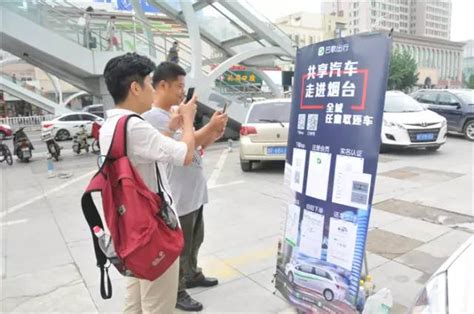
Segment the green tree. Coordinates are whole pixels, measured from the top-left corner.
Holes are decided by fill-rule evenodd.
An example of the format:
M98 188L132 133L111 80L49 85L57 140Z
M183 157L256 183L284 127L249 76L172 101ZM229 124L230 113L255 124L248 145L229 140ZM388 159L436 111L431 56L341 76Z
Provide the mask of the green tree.
M471 74L468 81L467 82L467 87L471 89L474 89L474 74Z
M390 64L390 69L388 83L388 90L399 90L407 92L410 88L414 86L418 80L417 64L415 60L408 51L404 50L404 51L395 50L392 53Z

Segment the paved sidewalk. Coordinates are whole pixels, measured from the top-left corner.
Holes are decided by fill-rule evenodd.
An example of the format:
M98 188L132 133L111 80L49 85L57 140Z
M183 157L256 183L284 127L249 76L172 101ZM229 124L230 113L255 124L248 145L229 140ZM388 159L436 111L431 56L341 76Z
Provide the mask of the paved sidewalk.
M111 272L114 290L113 300L101 300L99 289L99 273L96 267L90 237L79 203L83 190L96 167L94 155L75 156L65 150L64 160L56 164L56 170L73 174L69 179L46 179L46 162L39 156L29 164L15 163L13 167L0 166L1 216L2 283L1 312L120 312L123 304L124 279L114 271ZM453 251L473 233L472 197L474 193L472 172L473 144L458 138L449 138L448 142L438 153L412 152L381 155L374 208L372 212L367 250L369 267L377 288L386 287L391 289L395 304L395 313L404 313L430 275ZM220 285L209 289L190 289L191 294L205 305L204 313L295 313L285 300L274 292L272 281L275 268L277 244L283 220L283 202L281 198L283 171L281 164L270 164L249 173L241 173L237 149L227 155L225 142L205 154L205 171L210 181L210 204L205 207L206 237L201 253L200 262L206 274L220 278Z

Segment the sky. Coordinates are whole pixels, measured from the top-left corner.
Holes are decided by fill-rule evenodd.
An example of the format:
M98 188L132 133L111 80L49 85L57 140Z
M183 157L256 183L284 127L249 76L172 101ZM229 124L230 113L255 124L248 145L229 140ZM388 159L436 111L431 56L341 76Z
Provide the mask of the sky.
M253 7L273 21L277 18L283 16L301 11L316 13L321 12L321 0L252 0L254 1L247 0ZM452 14L452 25L451 40L456 41L463 41L469 39L474 39L474 24L473 20L474 4L474 0L452 0L453 5Z

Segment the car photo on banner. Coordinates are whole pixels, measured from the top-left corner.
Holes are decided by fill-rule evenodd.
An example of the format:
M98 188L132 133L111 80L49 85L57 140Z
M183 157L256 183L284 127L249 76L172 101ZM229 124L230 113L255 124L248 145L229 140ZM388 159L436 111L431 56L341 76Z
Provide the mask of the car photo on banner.
M321 265L315 265L300 263L296 264L288 263L286 266L286 273L289 283L295 287L293 288L308 289L320 294L324 297L326 301L335 301L333 300L343 301L347 295L348 283L341 275L330 269Z

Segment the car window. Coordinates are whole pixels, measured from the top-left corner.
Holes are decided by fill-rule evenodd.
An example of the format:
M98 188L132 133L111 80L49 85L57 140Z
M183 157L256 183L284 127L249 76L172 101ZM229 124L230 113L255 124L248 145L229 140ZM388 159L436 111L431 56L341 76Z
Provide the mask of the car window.
M422 103L431 104L436 104L437 95L439 94L431 92L425 93L427 92L423 93L422 93L417 100Z
M93 121L97 120L97 117L91 115L83 114L81 115L82 119L80 120L87 121Z
M410 96L403 94L395 94L387 93L386 95L384 108L384 112L416 112L424 110L423 106Z
M77 114L73 114L71 115L65 116L59 119L59 121L81 121L81 115Z
M275 120L281 122L289 122L291 107L291 102L277 102L273 103L269 103L255 104L250 111L247 123L268 123L268 121L261 121L264 120Z
M315 268L315 272L314 273L318 276L325 278L326 278L326 271L321 270L317 268Z
M305 265L301 265L299 268L300 271L310 274L312 273L313 267L311 266Z
M454 106L459 104L459 100L454 96L449 93L448 93L445 92L440 94L438 102L439 105Z
M462 100L465 104L474 105L474 90L466 90L462 91L452 92L456 94L456 96L457 96L462 99Z

